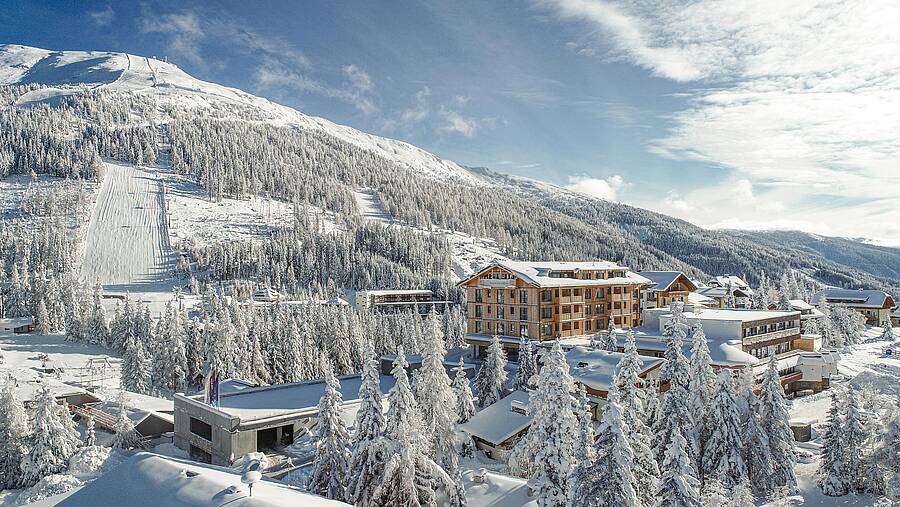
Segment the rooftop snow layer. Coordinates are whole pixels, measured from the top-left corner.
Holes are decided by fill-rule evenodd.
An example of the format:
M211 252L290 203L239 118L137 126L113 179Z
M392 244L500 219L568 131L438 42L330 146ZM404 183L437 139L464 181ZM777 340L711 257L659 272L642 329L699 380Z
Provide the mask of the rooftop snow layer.
M865 290L833 289L822 289L813 295L810 300L812 304L817 306L826 301L837 304L845 304L852 307L877 308L884 308L888 299L892 297L885 292L878 290Z
M532 418L522 413L512 410L513 402L527 407L529 399L529 394L523 391L515 391L504 398L478 412L467 422L460 425L459 429L492 444L500 444L525 429L531 424Z
M607 261L583 262L553 262L496 260L492 265L497 265L511 271L525 280L540 287L575 286L595 285L599 286L637 284L651 284L650 280L631 271L626 267ZM625 271L625 276L601 279L558 278L549 276L550 272L569 271L586 271L588 270L620 270Z
M566 360L569 365L571 375L578 382L593 389L607 391L613 383L618 370L619 363L625 354L579 346L575 346L566 353ZM638 356L641 363L641 374L647 372L664 362L662 358Z
M683 273L679 271L642 271L637 274L650 280L654 284L647 288L650 290L664 291L669 289L672 285Z
M79 506L96 505L120 505L125 501L131 507L228 505L232 507L247 506L271 507L291 505L314 506L347 506L343 503L319 497L271 479L263 479L254 485L253 496L249 498L247 486L241 483L241 476L227 469L180 459L141 452L93 481L74 491L65 498L54 497L51 502L33 504L40 505Z

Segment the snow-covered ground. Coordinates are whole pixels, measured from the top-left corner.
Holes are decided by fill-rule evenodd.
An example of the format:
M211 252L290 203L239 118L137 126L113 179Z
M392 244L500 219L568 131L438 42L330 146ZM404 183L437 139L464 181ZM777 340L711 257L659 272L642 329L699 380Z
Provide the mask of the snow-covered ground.
M173 288L174 260L166 231L161 182L154 171L119 163L107 162L105 176L97 197L87 234L84 261L80 277L90 285L101 283L106 291L154 292L171 292Z
M479 269L494 260L507 260L501 253L499 248L493 239L476 237L460 232L443 229L434 229L430 231L409 225L393 218L382 205L376 191L369 189L361 189L353 193L359 213L365 220L405 227L418 233L429 234L438 234L444 236L450 247L453 277L457 280L465 279Z
M204 189L177 176L168 175L166 200L169 217L169 233L173 245L186 240L201 245L224 241L253 239L266 235L275 227L290 227L293 223L293 205L280 200L257 197L246 199L225 198L220 202L215 202L208 199ZM318 220L321 232L332 232L338 228L330 214L318 208L307 206L307 211L311 218Z

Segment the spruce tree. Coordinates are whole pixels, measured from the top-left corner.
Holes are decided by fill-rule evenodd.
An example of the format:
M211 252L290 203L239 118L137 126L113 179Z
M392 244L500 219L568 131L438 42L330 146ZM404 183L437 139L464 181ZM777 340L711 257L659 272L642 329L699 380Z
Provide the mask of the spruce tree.
M22 403L17 396L15 379L8 375L0 392L0 489L15 489L22 485L22 463L25 456L28 425L28 416Z
M87 415L85 419L85 430L84 445L88 447L96 445L95 422L93 416Z
M506 355L499 340L499 336L495 335L488 349L487 357L482 364L476 379L476 391L478 398L479 407L484 408L491 405L502 398L505 384L507 380L507 373L506 368L507 362Z
M466 375L465 368L462 358L460 358L458 366L454 370L455 374L452 387L456 397L456 413L457 419L460 424L467 422L475 414L474 397L469 379Z
M747 478L747 472L742 455L742 422L735 389L731 373L726 369L719 373L715 394L710 406L709 421L710 432L703 451L702 470L705 477L720 484L727 490L745 482Z
M747 406L744 424L743 445L743 456L748 476L754 495L765 496L770 493L768 483L771 474L776 465L773 458L768 437L762 424L760 416L759 400L751 390L745 400Z
M343 411L343 400L340 391L340 384L332 369L330 361L325 362L325 391L319 402L318 409L318 423L316 433L316 451L312 466L313 471L307 489L316 494L327 498L343 500L346 496L349 453L347 449L349 442L349 436L341 415Z
M692 417L693 425L691 429L692 441L696 443L694 458L697 470L704 470L703 460L706 441L713 428L709 420L710 404L716 390L716 375L711 365L711 360L707 340L701 324L698 322L693 333L691 354L689 362L689 369L690 375L688 387L689 394L688 405L688 410Z
M892 320L889 315L884 324L883 331L880 339L884 341L893 342L894 338Z
M144 351L143 344L130 335L126 341L124 358L121 370L121 374L120 385L122 389L139 394L149 394L151 391L150 383L149 366Z
M836 391L832 389L831 398L831 405L828 415L828 424L825 432L820 464L818 472L818 483L824 494L831 496L844 496L850 491L849 475L847 469L847 449L845 445L844 422L840 409L839 399Z
M699 492L699 483L687 452L688 443L683 437L678 428L674 428L671 436L671 440L666 449L665 457L661 465L661 478L657 492L657 507L701 507L702 503Z
M355 429L350 448L351 456L348 468L348 479L346 501L354 505L365 507L373 505L373 494L387 459L383 437L384 421L381 390L379 386L380 378L377 359L370 341L366 341L363 370L359 393L360 404L356 416Z
M62 421L61 408L47 386L43 384L38 392L32 425L33 431L27 442L29 450L21 462L22 484L26 486L31 486L47 475L58 473L67 467L69 459L77 447L77 443L71 440L71 436ZM69 413L64 415L69 418Z
M578 427L575 445L575 455L578 460L588 462L592 461L594 457L594 433L592 425L592 420L589 401L587 397L586 388L583 386L576 386L575 393L575 400L576 412L578 420Z
M418 370L419 378L415 388L416 397L422 417L426 452L430 458L438 463L449 473L453 474L457 466L457 455L455 449L455 441L457 417L456 410L456 396L451 386L451 381L443 364L446 352L442 330L436 313L433 309L426 319L426 325L423 348L423 360L421 368Z
M573 395L575 389L573 381L558 339L544 358L544 365L539 374L536 389L531 393L528 409L532 422L527 435L536 451L534 461L536 472L535 477L539 482L538 500L541 506L565 506L569 492L569 477L576 463L576 437L578 429L578 423L575 413L577 403Z
M633 452L625 435L623 413L618 404L618 391L613 385L608 394L607 403L604 409L592 459L584 459L575 469L571 476L572 489L569 504L587 507L631 507L640 504L634 488L635 478L633 472L635 466Z
M796 454L794 450L794 438L789 423L789 415L783 389L779 376L776 357L773 355L770 359L768 368L764 377L760 394L759 412L761 425L768 439L771 456L774 466L770 473L770 480L766 482L764 491L770 494L784 490L790 492L796 489L796 479L794 469L796 461Z
M115 435L111 444L112 448L127 449L131 449L141 447L140 437L135 428L133 423L129 417L130 404L125 390L120 390L117 400L117 404L118 408L114 425Z
M667 347L664 355L665 361L661 367L660 382L669 382L669 389L662 395L653 429L655 440L655 453L659 464L663 462L674 432L677 428L679 434L688 441L686 449L693 462L696 456L697 446L693 431L694 425L689 405L690 401L689 387L690 377L690 366L683 353L683 341L687 329L687 325L681 312L681 304L673 304L673 317L666 325L667 339Z
M515 380L512 389L526 391L533 386L529 382L537 372L538 366L533 344L527 337L523 335L520 341L519 350L519 362Z

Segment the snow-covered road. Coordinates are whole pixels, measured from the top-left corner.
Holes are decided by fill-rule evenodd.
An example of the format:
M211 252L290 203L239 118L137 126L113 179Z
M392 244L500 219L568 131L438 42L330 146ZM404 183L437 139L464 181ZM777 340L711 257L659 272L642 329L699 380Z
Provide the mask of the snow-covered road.
M91 285L99 283L108 291L155 292L171 292L173 287L172 279L174 263L165 223L161 184L153 171L116 163L106 163L106 174L99 192L87 234L81 277Z

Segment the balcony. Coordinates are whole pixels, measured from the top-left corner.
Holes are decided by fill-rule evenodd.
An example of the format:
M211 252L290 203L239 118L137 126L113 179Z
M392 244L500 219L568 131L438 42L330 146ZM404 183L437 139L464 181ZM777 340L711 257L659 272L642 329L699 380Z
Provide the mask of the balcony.
M800 329L796 327L794 328L789 328L766 333L762 333L751 336L747 336L743 338L743 345L750 346L759 343L767 342L784 338L793 337L800 337Z
M557 301L558 304L571 304L575 303L579 304L584 302L584 296L560 296Z
M516 279L481 279L480 287L484 288L497 289L512 289L516 288Z

